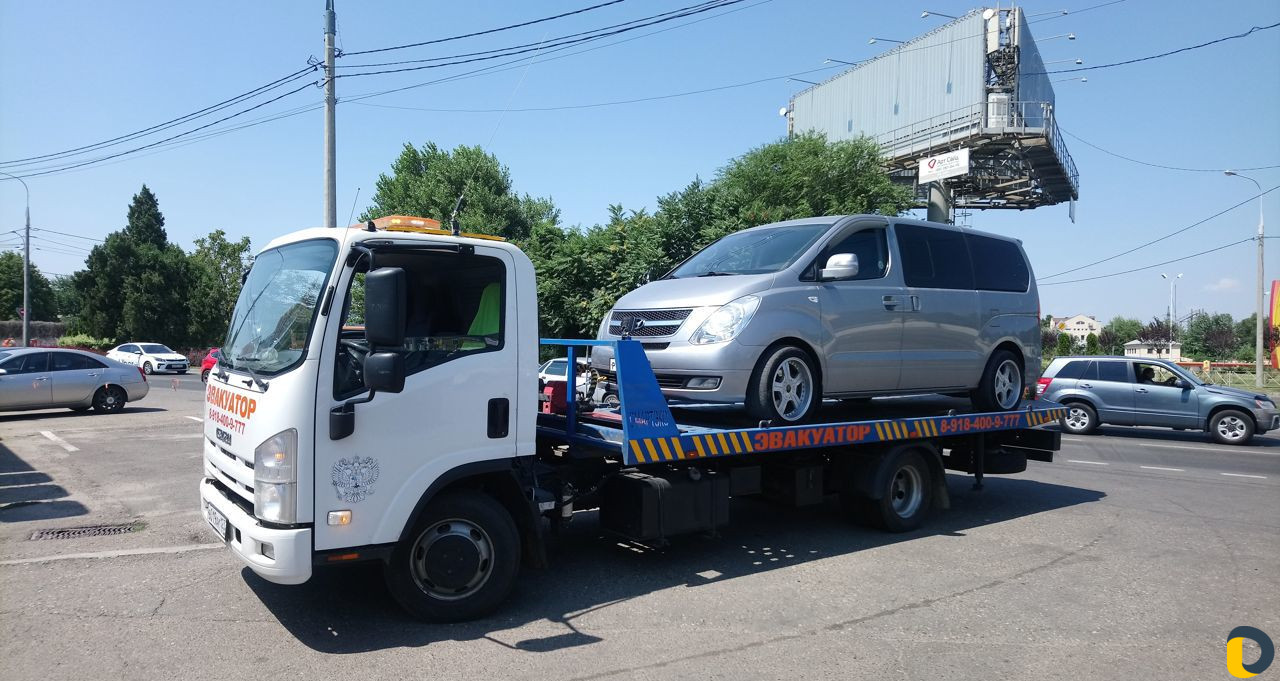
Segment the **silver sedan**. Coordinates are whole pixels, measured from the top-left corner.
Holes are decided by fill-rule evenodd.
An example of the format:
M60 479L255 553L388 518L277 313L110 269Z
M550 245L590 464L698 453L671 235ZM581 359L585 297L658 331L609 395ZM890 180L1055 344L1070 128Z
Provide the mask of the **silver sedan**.
M147 395L149 387L145 377L139 369L92 353L67 349L16 348L0 350L0 412L65 407L79 412L92 408L101 413L119 412L129 402L141 399Z

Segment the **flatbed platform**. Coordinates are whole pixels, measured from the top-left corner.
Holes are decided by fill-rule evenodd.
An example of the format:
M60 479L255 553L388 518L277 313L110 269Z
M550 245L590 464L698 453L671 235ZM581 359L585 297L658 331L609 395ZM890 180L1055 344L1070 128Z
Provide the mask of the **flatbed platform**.
M575 366L574 349L584 345L614 345L620 402L618 409L579 413L571 400L566 414L538 414L538 439L550 445L566 445L575 456L617 456L627 466L817 448L923 439L942 440L980 434L1028 430L1059 420L1066 412L1063 406L1045 401L1026 401L1016 410L1004 412L961 412L966 402L941 398L891 398L853 407L830 401L819 408L814 423L780 426L764 424L744 428L742 410L731 405L668 406L639 342L631 340L607 341L569 341L547 340L543 342L568 346L570 367ZM1056 450L1057 433L1044 433Z

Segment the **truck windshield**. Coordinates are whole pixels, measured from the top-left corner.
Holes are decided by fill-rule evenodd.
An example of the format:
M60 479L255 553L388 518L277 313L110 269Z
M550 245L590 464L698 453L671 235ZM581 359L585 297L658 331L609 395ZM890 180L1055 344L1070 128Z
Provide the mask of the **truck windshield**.
M690 277L770 273L779 271L791 265L823 234L830 228L831 224L805 224L764 228L730 234L712 243L677 267L664 278L686 278Z
M221 362L230 369L248 370L257 375L275 376L296 366L304 357L317 306L335 261L338 247L335 241L327 238L294 243L265 251L257 257L236 302Z

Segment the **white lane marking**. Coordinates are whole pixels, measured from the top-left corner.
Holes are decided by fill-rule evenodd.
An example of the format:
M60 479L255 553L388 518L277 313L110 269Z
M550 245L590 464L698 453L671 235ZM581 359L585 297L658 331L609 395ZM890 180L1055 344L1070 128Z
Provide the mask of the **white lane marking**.
M1232 452L1233 450L1219 448L1200 446L1176 445L1146 443L1137 443L1139 447L1178 449L1203 451L1208 452Z
M1228 473L1220 473L1220 475L1232 477L1236 477L1256 479L1267 479L1267 476L1257 475L1242 474Z
M195 421L200 422L203 420L199 417L193 416L185 416L185 418Z
M1179 472L1185 472L1185 469L1168 467L1150 466L1138 466L1143 469L1164 471Z
M1078 460L1068 459L1067 462L1084 464L1099 465L1109 465L1109 463L1103 462L1083 460Z
M80 553L0 561L0 566L40 563L65 560L112 558L129 556L163 554L175 554L205 550L220 549L225 546L219 542L214 544L204 544L184 545L171 547Z
M67 442L50 431L41 431L39 433L51 441L57 444L67 452L74 452L79 451L79 448Z
M1076 442L1084 442L1090 438L1071 437L1067 436L1063 436L1061 439L1065 441Z

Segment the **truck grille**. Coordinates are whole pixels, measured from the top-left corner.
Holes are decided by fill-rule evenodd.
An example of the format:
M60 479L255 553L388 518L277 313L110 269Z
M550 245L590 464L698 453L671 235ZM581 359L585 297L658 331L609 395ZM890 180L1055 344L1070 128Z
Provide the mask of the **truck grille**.
M253 463L237 456L229 450L222 447L213 440L206 437L204 449L206 463L213 471L217 480L242 498L252 503L254 491L254 476Z
M621 336L624 320L634 319L636 327L632 333L632 337L652 337L669 336L677 331L691 312L691 309L661 309L657 310L616 310L612 312L608 328L608 334L616 336Z

